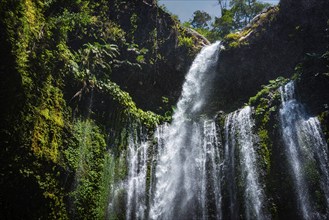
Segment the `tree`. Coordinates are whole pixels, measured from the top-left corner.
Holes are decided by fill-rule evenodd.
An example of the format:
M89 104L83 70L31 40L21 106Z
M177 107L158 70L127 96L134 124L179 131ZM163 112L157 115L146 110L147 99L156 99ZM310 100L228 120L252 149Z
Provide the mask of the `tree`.
M221 13L221 17L215 17L214 21L211 25L212 28L209 28L208 24L212 17L207 13L203 11L198 10L194 12L193 17L190 21L185 23L184 26L193 28L212 42L225 37L228 34L234 31L242 29L245 26L258 14L266 7L270 6L270 4L258 2L257 0L218 0L220 7Z
M211 17L208 13L203 11L198 10L194 12L193 16L193 20L191 22L192 27L197 28L208 28L208 23L211 19Z
M215 31L219 33L219 36L223 37L231 32L234 28L234 14L231 10L225 9L223 9L222 12L222 16L220 17L215 17L215 19L212 25L213 27L213 31Z
M247 25L252 19L254 17L258 14L265 8L269 6L269 4L265 3L258 2L257 0L231 0L230 3L231 9L230 9L233 13L234 25L236 29L239 29Z
M229 7L227 7L228 0L218 0L221 7L222 17L215 17L215 22L211 25L213 26L213 30L219 32L220 37L223 37L233 31L238 30L242 28L247 25L250 21L266 7L270 6L270 4L258 2L257 0L229 0Z
M218 2L220 6L221 11L223 11L223 9L227 9L228 8L227 4L228 6L228 0L218 0Z

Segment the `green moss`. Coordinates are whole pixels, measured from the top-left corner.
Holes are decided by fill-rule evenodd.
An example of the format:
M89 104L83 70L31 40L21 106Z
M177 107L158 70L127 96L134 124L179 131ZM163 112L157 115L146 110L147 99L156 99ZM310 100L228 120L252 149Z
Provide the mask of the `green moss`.
M99 88L104 90L110 94L113 98L114 101L118 102L119 105L123 107L123 111L125 115L133 118L150 128L153 128L160 123L160 121L164 119L160 116L150 111L146 111L146 112L141 109L137 108L136 104L133 101L131 97L128 93L121 90L119 86L113 82L109 81L106 83L100 82L96 84Z
M268 174L270 174L271 168L271 151L273 143L270 136L269 131L273 129L276 126L273 117L278 110L277 105L280 104L280 94L278 88L286 83L287 79L280 77L274 80L270 80L268 85L263 86L262 90L258 92L255 96L250 98L248 105L254 106L255 110L255 116L257 133L259 138L259 143L260 147L259 149L259 153L262 159L262 163L266 170Z
M277 16L279 12L279 8L280 7L277 6L273 7L265 13L260 14L260 15L256 21L254 21L251 28L254 30L261 26L262 30L267 30L263 28L265 23L267 25L273 22L277 19Z
M192 46L194 45L192 37L182 36L178 36L178 46L180 46L188 48L194 47Z
M126 33L118 24L113 21L108 21L103 25L104 33L104 38L105 40L110 39L116 42L120 42L121 41L125 42L126 40Z
M27 188L28 191L41 195L42 199L32 202L47 202L36 210L29 210L35 219L104 219L106 211L106 207L113 184L126 178L127 174L126 154L128 129L124 127L129 123L137 123L151 130L165 118L148 111L144 111L136 106L130 95L111 80L112 69L122 68L135 73L143 65L165 61L165 56L159 52L169 36L161 36L155 27L146 39L147 43L141 46L134 42L138 40L140 15L130 13L127 22L133 29L124 31L117 20L111 18L122 14L113 10L98 12L96 8L107 9L114 6L105 1L91 2L87 0L80 0L64 2L54 1L24 0L22 1L4 1L0 3L1 11L1 23L5 28L1 40L8 40L8 49L12 54L14 66L12 70L17 71L18 86L23 87L18 95L22 101L12 124L12 130L8 129L14 144L5 146L12 158L8 159L10 165L15 164L21 178L37 188ZM96 89L97 93L111 98L115 104L115 108L99 113L97 107L87 110L93 113L87 119L82 116L86 106L90 89ZM175 21L182 40L180 46L194 52L196 39L186 33ZM104 122L98 118L107 118L109 114L114 114L115 119ZM116 137L108 137L108 130L115 128ZM119 11L122 4L118 0L115 5ZM111 144L111 151L106 150L107 142ZM31 198L32 194L27 193L25 202ZM168 100L164 99L163 105L168 105ZM75 201L73 206L66 200ZM167 121L171 113L167 112Z
M187 31L187 29L181 26L180 23L174 23L173 29L174 28L178 34L177 38L178 40L178 46L186 50L187 51L189 56L195 56L196 54L201 48L196 46L197 44L197 38Z
M270 157L271 157L269 148L271 147L272 143L269 137L268 132L268 131L263 128L258 130L258 137L260 138L260 142L259 142L261 149L260 147L260 151L262 158L262 159L265 165L267 173L270 173L271 166L271 162Z
M106 186L111 183L111 177L112 173L110 168L109 172L111 173L104 172L104 164L108 165L112 163L111 158L105 157L106 147L105 136L100 128L91 120L77 120L73 125L73 137L75 141L65 150L65 157L68 164L75 172L75 188L71 195L74 200L74 207L76 214L82 218L95 218L100 215L105 214L100 211L106 209L106 204L104 208L104 199L107 195L101 195L100 193L104 192Z
M321 113L318 117L320 123L323 131L324 136L325 136L327 144L329 145L329 111L325 111Z
M46 199L50 200L51 206L51 211L49 214L49 218L54 219L69 219L67 213L67 212L64 201L65 193L63 189L62 189L58 180L60 174L58 171L57 174L53 168L52 172L42 173L44 174L39 175L35 175L36 180L38 183L40 188L44 191L43 194Z
M263 107L266 106L267 103L266 102L270 100L275 99L279 94L277 89L284 84L289 80L282 77L278 77L278 78L274 80L270 80L268 85L262 86L262 90L258 92L255 96L250 98L248 104L248 105L255 106ZM257 112L257 107L256 110Z
M247 45L248 43L248 42L244 40L244 36L245 38L251 31L251 29L247 29L240 32L231 33L225 36L224 39L228 44L230 48L234 48L238 47L242 45Z
M59 148L62 144L62 130L64 126L64 122L63 113L65 106L65 102L62 95L61 90L51 85L52 76L49 76L47 81L44 86L43 91L43 95L40 101L41 104L35 109L36 115L33 131L32 135L31 148L33 152L37 157L44 158L55 163L59 162L60 155Z
M106 218L106 214L108 210L108 201L110 200L111 194L113 188L114 180L113 182L114 176L115 160L111 153L109 153L105 155L105 159L103 167L102 176L100 181L99 196L98 201L97 199L96 207L94 210L94 215L95 215L97 219L104 219Z
M236 33L231 33L226 36L225 35L225 39L231 41L235 41L239 40L241 36L240 33L241 32L234 32Z
M19 3L14 9L6 11L4 21L7 27L7 31L12 45L12 52L16 58L17 70L20 73L22 81L23 88L30 90L33 82L31 78L31 74L29 71L29 66L28 62L30 58L30 52L32 41L38 39L40 34L41 29L44 22L44 18L41 13L41 9L35 6L34 2L30 0L19 1Z
M119 182L123 180L127 177L128 171L126 160L126 155L127 155L125 150L122 150L120 156L116 158L114 171L115 175L114 176L114 180L115 182Z
M248 35L252 33L256 36L259 36L259 33L262 32L266 31L268 27L276 18L279 11L279 7L273 7L268 11L259 15L256 20L255 20L248 26L241 31L229 34L224 37L224 40L228 46L228 49L232 48L236 48L242 46L248 45L249 43L248 39L246 39Z

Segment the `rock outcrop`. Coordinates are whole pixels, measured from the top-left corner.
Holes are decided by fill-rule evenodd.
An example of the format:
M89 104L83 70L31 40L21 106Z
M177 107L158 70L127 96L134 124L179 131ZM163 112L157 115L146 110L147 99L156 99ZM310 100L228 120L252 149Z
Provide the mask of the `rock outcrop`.
M321 55L327 50L328 44L328 26L329 2L325 0L317 1L299 1L283 0L278 7L273 7L256 17L250 25L238 33L228 35L224 43L226 49L220 53L217 78L215 84L216 90L214 93L217 98L214 102L215 108L231 111L247 102L249 98L255 94L261 89L261 85L267 84L269 80L274 79L280 76L287 77L291 77L295 72L295 68L297 64L303 61L307 54L316 54Z

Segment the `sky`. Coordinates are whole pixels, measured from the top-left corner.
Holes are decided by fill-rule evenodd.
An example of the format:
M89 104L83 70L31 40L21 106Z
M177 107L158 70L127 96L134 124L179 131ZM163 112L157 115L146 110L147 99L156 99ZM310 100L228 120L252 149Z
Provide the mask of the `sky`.
M216 15L218 17L220 12L220 8L217 0L159 0L159 5L165 5L168 10L172 13L178 16L181 22L183 22L187 21L192 18L193 13L197 10L205 11L206 12L212 16L213 19ZM279 0L263 0L260 2L266 2L272 4L278 4Z

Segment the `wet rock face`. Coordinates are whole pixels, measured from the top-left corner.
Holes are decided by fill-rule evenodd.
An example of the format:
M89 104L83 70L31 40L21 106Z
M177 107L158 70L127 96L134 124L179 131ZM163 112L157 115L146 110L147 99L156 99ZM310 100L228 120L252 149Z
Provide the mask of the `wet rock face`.
M303 60L307 53L323 54L327 47L328 43L326 36L327 23L329 11L329 2L324 0L318 1L309 0L302 1L282 0L279 7L270 9L253 24L243 30L240 38L236 40L236 44L230 44L229 40L223 41L226 49L220 53L217 78L215 82L214 96L217 97L213 104L218 108L226 111L230 111L242 105L252 96L258 92L262 85L266 84L269 80L274 79L280 76L289 77L293 75L295 66Z

